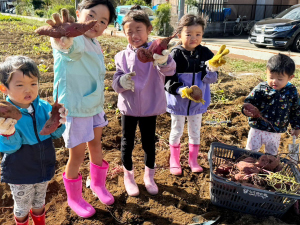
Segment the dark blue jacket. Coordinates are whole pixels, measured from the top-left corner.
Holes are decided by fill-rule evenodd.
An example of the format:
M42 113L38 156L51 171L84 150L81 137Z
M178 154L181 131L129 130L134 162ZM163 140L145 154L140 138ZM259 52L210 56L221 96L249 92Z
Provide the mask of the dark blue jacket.
M206 61L211 59L214 54L206 47L200 45L196 47L194 51L189 51L185 49L181 46L176 47L172 49L171 55L174 59L176 63L176 74L171 77L166 77L166 82L165 86L167 102L167 112L171 113L171 114L188 116L205 113L206 112L211 100L210 84L216 82L218 76L217 72L210 72L207 68L205 64ZM182 98L178 93L179 88L186 87L190 87L193 85L197 85L202 91L202 97L205 101L205 104L200 103L196 103L186 98Z
M254 128L270 132L278 133L282 133L286 132L289 123L293 129L298 130L300 129L300 100L299 95L296 88L293 84L289 83L283 88L278 91L272 88L266 82L262 82L252 90L245 100L245 103L250 103L258 108L260 112L262 117L269 121L269 123L259 118L249 118L249 125Z
M33 101L32 105L34 109L34 114L29 114L27 110L22 108L18 107L22 114L22 118L15 124L16 131L12 136L6 137L0 135L0 152L2 152L2 161L1 165L2 169L1 174L1 182L16 184L33 184L51 180L54 175L55 169L55 160L56 162L55 149L51 138L60 138L65 129L65 125L63 125L50 135L40 135L39 133L42 129L44 125L49 118L49 113L52 109L52 106L47 102L38 97ZM6 100L13 104L8 98Z

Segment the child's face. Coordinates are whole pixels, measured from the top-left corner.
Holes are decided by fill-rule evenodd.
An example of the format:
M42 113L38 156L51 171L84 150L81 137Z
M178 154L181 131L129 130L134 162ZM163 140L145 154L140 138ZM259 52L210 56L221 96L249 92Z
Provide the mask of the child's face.
M100 4L88 9L84 9L81 11L76 11L78 22L84 22L92 20L96 20L98 21L96 25L91 29L84 33L85 36L89 38L95 38L101 35L102 35L103 31L108 27L110 14L108 7L105 5Z
M290 76L289 77L286 73L282 74L276 73L271 73L267 68L267 81L268 85L274 89L279 91L280 90L285 87L290 80L294 77L294 75Z
M146 43L148 39L148 35L150 34L152 30L152 26L148 27L142 22L131 21L125 23L123 28L128 42L130 44L135 48L136 48L140 47Z
M201 43L203 34L203 29L201 25L194 25L190 26L184 26L180 34L178 35L182 42L182 47L189 51L193 51L197 45L198 46Z
M33 76L29 77L26 75L24 75L22 71L18 70L17 70L12 74L12 78L9 84L9 88L6 88L5 92L4 92L10 99L14 104L22 108L28 108L33 101L37 98L38 94L38 86L39 88L38 78Z

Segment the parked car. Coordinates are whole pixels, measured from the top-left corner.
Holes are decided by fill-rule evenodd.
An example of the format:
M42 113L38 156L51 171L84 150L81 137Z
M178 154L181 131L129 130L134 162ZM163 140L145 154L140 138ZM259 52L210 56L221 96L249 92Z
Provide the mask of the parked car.
M251 30L248 38L249 42L257 47L262 47L271 46L280 48L291 49L296 52L300 52L300 4L297 4L283 11L273 18L268 18L258 21Z
M122 24L124 17L133 5L121 5L116 7L116 18L114 22L114 27L119 31L123 29L122 26ZM151 22L154 18L155 18L153 10L150 7L146 6L141 6L141 7L148 15Z

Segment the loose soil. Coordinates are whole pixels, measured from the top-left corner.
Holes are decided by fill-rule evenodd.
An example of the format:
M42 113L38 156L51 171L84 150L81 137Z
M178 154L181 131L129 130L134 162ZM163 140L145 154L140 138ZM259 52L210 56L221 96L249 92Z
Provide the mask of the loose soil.
M159 188L159 195L153 196L148 194L143 184L144 164L144 153L142 149L140 133L137 129L133 159L135 171L135 177L141 193L138 197L128 197L123 182L123 176L120 149L121 132L120 115L117 109L117 95L111 87L114 71L107 71L105 82L105 111L110 124L104 129L102 143L104 158L110 165L106 185L115 198L113 206L105 206L94 196L89 188L85 187L86 179L89 175L89 162L88 151L86 151L85 159L80 169L83 179L83 196L96 210L96 214L88 219L79 218L68 206L66 194L62 178L62 174L68 159L68 151L64 146L62 139L55 140L57 158L55 175L49 184L46 199L46 218L47 224L56 225L83 224L87 225L96 224L141 224L146 225L189 224L194 223L193 218L197 218L199 222L210 220L220 216L219 224L234 224L238 225L255 224L271 225L276 224L300 224L300 219L292 207L281 219L273 217L258 217L241 213L212 205L209 192L210 180L210 173L207 155L212 142L219 142L245 148L249 128L246 117L242 115L240 110L246 95L261 81L261 74L257 73L247 76L229 76L230 68L225 66L221 72L217 83L212 85L212 103L207 112L203 116L201 131L201 149L198 160L205 170L201 174L192 173L188 165L188 137L186 127L181 140L181 161L183 172L183 176L174 176L169 173L169 151L168 140L171 124L170 115L166 113L158 117L156 135L156 170L155 179ZM39 64L45 64L49 71L43 72L40 87L40 96L53 103L52 95L53 75L53 63L52 52L39 52L31 50L34 43L39 48L42 42L49 43L48 38L40 37L36 40L33 34L31 44L26 43L25 37L32 34L32 30L26 31L19 29L14 29L10 23L2 22L0 31L1 53L1 62L7 55L20 54L29 56ZM13 201L8 184L0 183L0 224L7 225L14 224L13 215ZM115 53L123 49L123 45L111 42L109 37L104 37L99 39L106 56L106 64L111 63ZM292 139L288 132L283 134L280 149L281 154L288 151L288 143L292 143ZM228 123L218 123L212 126L211 121L221 122L228 121Z

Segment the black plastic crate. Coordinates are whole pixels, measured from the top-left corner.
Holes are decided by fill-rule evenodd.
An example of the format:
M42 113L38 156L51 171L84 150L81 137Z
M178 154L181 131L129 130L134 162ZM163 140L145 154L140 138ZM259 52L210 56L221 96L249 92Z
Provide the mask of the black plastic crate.
M263 154L261 153L250 151L233 146L215 142L211 144L211 145L208 157L210 168L210 193L212 204L219 206L245 213L253 214L257 216L273 216L280 217L284 215L287 211L296 201L300 199L299 195L286 194L244 186L239 183L234 182L222 177L218 176L213 173L214 169L222 163L225 159L235 160L244 155L248 155L257 159ZM297 182L300 183L300 173L296 167L286 159L281 159L281 161L287 164L286 171L289 175L294 175Z

